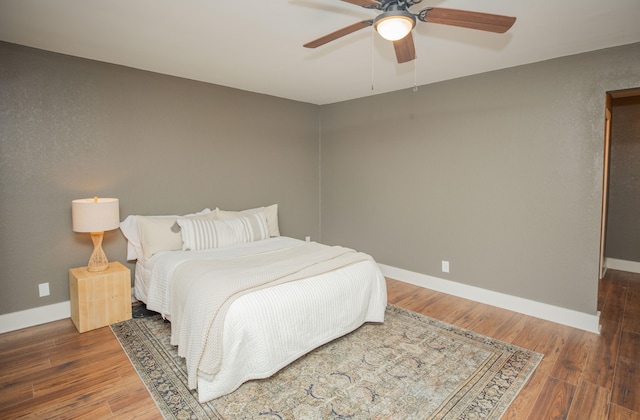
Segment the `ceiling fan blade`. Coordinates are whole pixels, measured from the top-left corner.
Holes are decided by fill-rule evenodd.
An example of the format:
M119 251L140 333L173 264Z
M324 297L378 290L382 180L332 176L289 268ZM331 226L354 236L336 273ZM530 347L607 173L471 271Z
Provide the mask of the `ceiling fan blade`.
M371 26L373 24L373 20L365 20L348 26L331 33L312 41L302 45L307 48L315 48L337 39L361 29Z
M393 42L394 47L398 63L403 63L411 61L416 58L414 41L411 32L409 32L408 35L401 39Z
M362 7L379 9L381 7L381 3L379 1L375 0L342 0L342 1L357 5Z
M443 24L499 33L503 33L510 29L515 22L517 18L507 16L484 13L444 8L437 8L426 8L420 11L417 16L421 20L426 22Z

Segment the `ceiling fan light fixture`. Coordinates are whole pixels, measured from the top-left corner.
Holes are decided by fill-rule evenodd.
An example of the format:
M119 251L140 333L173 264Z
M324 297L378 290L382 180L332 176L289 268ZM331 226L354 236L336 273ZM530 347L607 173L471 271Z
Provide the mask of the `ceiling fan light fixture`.
M377 32L384 38L390 41L396 41L401 39L408 35L414 27L416 22L415 17L411 14L405 11L391 11L378 15L374 21L374 26Z

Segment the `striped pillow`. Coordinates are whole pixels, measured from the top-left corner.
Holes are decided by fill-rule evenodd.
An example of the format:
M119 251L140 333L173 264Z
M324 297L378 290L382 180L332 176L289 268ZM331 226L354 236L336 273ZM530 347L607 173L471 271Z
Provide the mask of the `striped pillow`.
M270 238L266 218L263 212L254 214L248 214L242 217L228 220L220 220L200 218L186 219L178 219L177 222L181 229L183 244L182 250L202 250L223 247L236 244L257 241Z

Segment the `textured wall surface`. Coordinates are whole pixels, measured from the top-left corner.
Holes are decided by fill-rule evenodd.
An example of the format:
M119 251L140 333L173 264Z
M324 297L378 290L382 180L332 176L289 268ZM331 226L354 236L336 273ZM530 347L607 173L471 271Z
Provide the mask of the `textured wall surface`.
M88 236L71 231L70 201L96 195L119 197L121 215L183 213L210 207L237 209L279 203L282 234L300 238L305 236L370 252L380 263L592 314L596 307L599 247L605 92L640 86L640 43L430 85L320 107L13 45L0 44L0 315L68 300L67 268L86 265L92 247ZM125 241L119 230L106 233L104 247L111 260L125 261ZM38 283L51 282L51 297L38 298ZM451 273L440 272L441 259L451 262Z
M596 313L602 192L605 97L607 91L640 86L640 44L632 44L420 87L418 91L407 90L321 107L322 234L325 242L351 246L370 253L381 263L474 286L592 314ZM450 261L450 273L441 273L441 260Z
M119 197L121 220L130 214L179 214L196 211L206 207L234 210L279 203L281 232L291 237L319 236L318 106L282 99L8 44L0 43L0 269L0 315L69 300L67 269L87 265L92 248L89 234L74 233L71 228L71 200L95 196ZM110 260L126 262L126 243L120 230L106 232L103 247ZM38 298L38 283L50 282L51 296Z

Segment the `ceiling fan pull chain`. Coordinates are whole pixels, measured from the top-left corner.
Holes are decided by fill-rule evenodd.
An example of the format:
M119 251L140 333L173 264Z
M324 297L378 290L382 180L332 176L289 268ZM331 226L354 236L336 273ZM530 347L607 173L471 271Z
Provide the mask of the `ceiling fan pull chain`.
M374 46L375 40L374 31L370 31L371 33L371 91L374 91L374 60L375 44Z
M414 84L413 91L416 92L418 91L417 78L417 58L413 60L414 70Z

